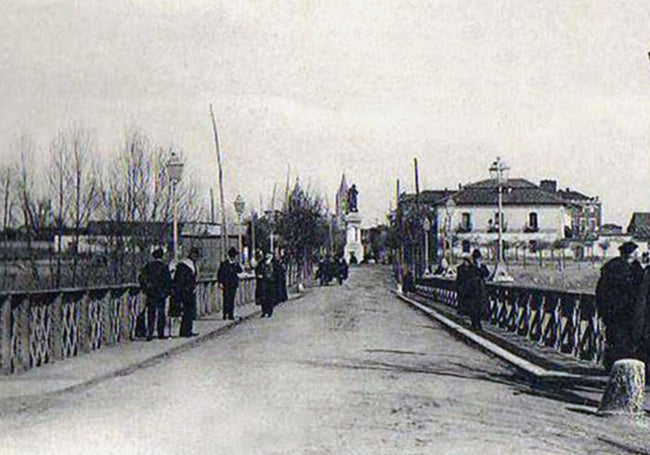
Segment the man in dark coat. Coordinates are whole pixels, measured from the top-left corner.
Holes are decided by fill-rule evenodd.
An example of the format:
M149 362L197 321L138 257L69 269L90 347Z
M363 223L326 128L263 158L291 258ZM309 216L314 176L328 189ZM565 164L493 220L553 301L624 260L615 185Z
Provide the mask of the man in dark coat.
M199 256L199 249L192 247L186 259L177 264L174 276L174 299L182 308L182 316L179 336L184 337L190 337L198 335L193 332L193 322L196 318L197 309L196 308L196 295L195 293L198 274L196 263Z
M262 309L262 313L261 317L272 317L274 307L277 301L277 288L276 277L277 275L274 271L273 257L272 253L267 253L263 261L260 261L255 270L256 276L256 304L261 305Z
M239 284L239 279L238 274L243 272L243 269L237 261L238 251L234 248L230 248L228 252L228 259L220 264L217 280L222 291L223 303L223 319L234 320L234 303L236 294Z
M477 248L472 252L471 259L465 258L463 263L459 268L456 281L457 285L457 296L460 310L469 314L471 321L471 327L478 331L482 330L481 320L487 311L488 299L485 280L489 275L489 271L486 266L482 264L482 256L479 250Z
M338 266L337 277L339 285L342 285L344 281L348 280L348 267L347 263L344 258L342 254L338 258L337 264Z
M164 253L162 249L159 248L152 252L153 260L146 264L141 271L139 275L139 282L142 289L146 296L146 301L148 324L146 337L148 342L153 339L154 325L156 323L158 339L166 338L164 332L166 323L165 306L166 298L171 294L172 280L171 275L167 266L162 260Z
M286 281L287 275L286 263L285 258L281 257L279 258L274 258L273 262L274 266L275 280L277 288L276 300L276 304L284 302L288 300L288 294Z
M601 268L601 274L596 287L596 305L601 319L605 326L605 349L603 362L605 367L608 371L615 361L626 358L639 358L637 334L641 332L636 326L641 323L638 319L638 307L640 303L640 286L639 267L633 265L637 255L637 245L629 240L619 247L620 256L609 261Z

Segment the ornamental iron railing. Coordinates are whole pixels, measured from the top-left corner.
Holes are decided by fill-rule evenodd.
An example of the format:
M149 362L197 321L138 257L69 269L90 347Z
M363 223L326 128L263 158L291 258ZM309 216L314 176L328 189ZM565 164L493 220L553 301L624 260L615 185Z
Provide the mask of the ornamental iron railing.
M0 294L0 365L3 373L14 373L93 351L135 338L135 326L138 315L144 311L146 298L137 284L128 285L26 292L15 292ZM196 291L198 316L203 316L220 310L222 297L215 278L199 280ZM241 280L235 305L242 305L255 301L255 276L247 276Z
M539 346L549 347L577 358L598 363L602 361L604 342L604 329L598 315L593 294L534 288L505 284L488 283L486 286L489 298L489 312L488 319L490 323L533 341ZM456 285L453 279L434 277L420 279L416 287L419 294L453 308L457 307Z

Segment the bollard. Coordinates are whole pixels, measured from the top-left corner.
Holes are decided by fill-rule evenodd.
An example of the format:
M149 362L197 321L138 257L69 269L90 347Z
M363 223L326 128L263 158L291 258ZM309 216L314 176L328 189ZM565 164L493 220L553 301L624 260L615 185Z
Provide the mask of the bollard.
M401 283L397 283L397 287L396 291L398 295L399 294L402 295L403 293L403 288Z
M602 415L635 415L644 413L645 387L645 364L641 361L633 359L623 359L615 362L611 368L609 382L600 404L598 412Z

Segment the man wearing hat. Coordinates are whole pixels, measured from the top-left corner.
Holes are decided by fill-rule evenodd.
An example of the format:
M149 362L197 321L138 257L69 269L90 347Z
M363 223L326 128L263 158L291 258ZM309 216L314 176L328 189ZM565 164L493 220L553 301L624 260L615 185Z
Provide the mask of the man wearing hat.
M244 272L237 260L239 252L233 247L231 247L228 252L228 259L221 263L218 272L218 281L219 285L222 290L223 302L223 319L234 320L234 302L239 283L239 279L238 274Z
M640 285L642 281L643 270L638 263L638 245L631 240L622 244L619 248L620 256L609 261L601 268L601 272L596 289L596 305L600 316L605 326L605 349L603 362L606 369L609 370L615 361L626 358L639 358L637 338L641 331L637 326L642 323L637 316L638 312Z
M489 271L485 265L481 263L482 256L479 250L475 249L472 254L464 257L463 263L459 266L456 281L457 290L458 310L460 314L469 313L472 328L479 331L482 330L481 319L486 312L488 303L488 299L485 281L489 275Z
M172 282L171 275L167 267L162 261L164 254L162 248L157 248L152 253L153 259L144 266L139 275L139 281L141 288L146 296L147 319L148 319L146 336L148 341L153 340L154 324L156 323L158 339L166 338L164 332L166 323L165 306L165 301L171 292Z
M196 286L198 275L198 271L196 262L200 254L198 248L192 247L187 257L178 263L174 275L174 299L182 309L182 316L179 336L184 337L190 337L198 335L193 332L193 322L196 318Z

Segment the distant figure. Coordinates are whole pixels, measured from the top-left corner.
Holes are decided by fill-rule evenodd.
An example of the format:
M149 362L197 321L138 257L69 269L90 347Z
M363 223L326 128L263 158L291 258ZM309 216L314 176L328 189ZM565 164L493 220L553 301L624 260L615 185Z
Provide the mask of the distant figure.
M173 293L176 304L180 306L182 310L182 316L179 336L184 337L190 337L198 335L193 332L193 322L196 318L197 314L196 301L196 286L198 275L198 271L196 262L200 254L198 248L193 247L186 258L177 264L173 279L174 287Z
M256 278L256 304L262 306L262 313L261 317L272 317L274 306L276 302L277 286L275 279L277 275L274 273L273 254L271 253L267 253L264 259L259 262L255 270Z
M276 300L275 305L284 302L288 300L288 293L287 289L286 280L287 271L284 257L283 257L273 259L274 271L275 276L274 280L276 284Z
M342 254L338 257L337 264L338 268L337 273L337 278L339 285L342 285L344 281L348 280L348 267L347 263L344 258Z
M603 362L605 369L610 370L615 361L627 358L637 359L642 357L638 347L641 343L638 336L641 332L638 325L643 323L639 315L639 307L642 303L641 297L640 274L642 269L637 260L638 252L636 243L629 241L622 244L619 248L620 256L609 260L601 269L601 274L596 287L596 304L599 314L605 326L605 349Z
M348 208L349 212L358 212L357 201L358 195L358 191L355 184L354 183L348 191Z
M141 271L139 275L139 280L140 286L146 296L146 302L148 325L147 323L146 337L147 341L153 340L154 324L156 324L158 338L162 339L166 338L164 333L166 324L165 305L166 298L170 295L172 286L172 279L167 265L163 263L164 251L158 247L152 254L153 260L146 264Z
M318 268L316 273L316 277L319 281L320 286L328 285L332 279L333 275L333 266L331 258L328 254L327 256L318 263Z
M217 280L222 291L223 301L223 320L234 320L234 305L236 294L239 284L239 279L238 274L244 272L237 260L239 253L233 246L228 250L228 259L222 262L218 270Z
M416 292L414 277L409 267L405 267L403 278L403 283L402 290L404 294Z
M479 250L475 249L469 257L464 257L462 263L458 268L456 282L458 309L459 314L469 314L471 321L471 327L478 331L482 330L481 320L487 312L488 304L488 298L485 281L490 273L486 266L482 263L482 256Z

